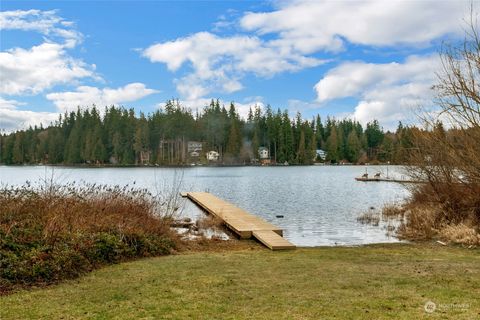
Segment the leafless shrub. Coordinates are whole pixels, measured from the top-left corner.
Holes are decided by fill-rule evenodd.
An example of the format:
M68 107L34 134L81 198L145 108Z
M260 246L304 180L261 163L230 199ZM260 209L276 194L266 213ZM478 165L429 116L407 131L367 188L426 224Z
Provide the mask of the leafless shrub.
M404 214L404 208L397 204L388 204L384 206L383 205L381 216L382 214L382 218L388 219L392 218L395 219L402 218Z
M158 179L155 175L155 186L156 192L155 197L160 210L164 215L173 218L178 217L183 209L185 200L180 196L183 186L184 172L175 170L171 182L164 179Z
M145 233L161 235L170 235L170 217L159 210L156 198L145 189L138 189L127 186L123 187L92 184L78 186L74 183L63 185L51 184L36 190L29 185L18 187L11 187L0 190L0 229L7 234L12 228L33 227L42 228L43 236L51 242L61 238L66 234L90 232L115 232L119 234Z
M49 183L37 188L27 185L20 187L3 187L0 191L0 295L11 291L18 287L53 283L66 279L70 279L103 265L140 257L169 254L175 251L182 243L179 235L170 228L171 218L158 209L157 198L144 189L126 187L90 184L78 186L74 183L59 185Z
M216 230L223 230L223 228L224 224L222 220L212 215L209 215L197 220L196 224L199 230L205 230L209 229Z
M371 211L361 214L358 218L357 216L357 221L363 224L367 224L375 226L378 226L380 221L380 216L378 213Z
M478 227L480 223L480 87L477 83L480 79L480 40L477 21L472 11L470 22L465 34L465 39L461 45L445 45L440 53L442 68L437 75L438 82L434 87L436 94L436 103L439 107L439 113L426 113L422 118L426 128L413 130L415 148L409 150L409 164L407 171L411 178L426 182L411 186L412 197L407 205L406 222L399 231L402 237L410 239L426 239L439 235L452 234L458 225L460 230L466 230L463 226L467 220L470 225ZM446 130L442 124L449 125Z
M417 240L426 240L431 239L436 236L438 227L435 222L438 212L429 207L417 206L411 209L410 209L405 212L406 220L398 227L397 234L400 239Z
M439 235L443 240L459 244L471 245L476 246L480 245L480 235L476 229L470 226L466 225L462 223L463 224L445 226L440 232Z

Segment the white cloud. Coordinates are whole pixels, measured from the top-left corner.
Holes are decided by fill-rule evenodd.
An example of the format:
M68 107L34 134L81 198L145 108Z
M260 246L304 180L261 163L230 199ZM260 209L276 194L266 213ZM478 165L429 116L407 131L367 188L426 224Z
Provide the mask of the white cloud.
M18 106L25 104L14 100L7 100L1 97L0 98L0 109L4 109L4 110L8 109L10 110L14 109Z
M100 78L94 73L95 65L89 65L79 59L73 58L67 53L67 49L73 49L83 38L82 34L74 29L74 24L57 15L56 10L44 11L32 9L30 10L0 11L0 28L3 32L7 30L18 30L30 32L37 32L43 35L43 43L29 48L22 48L16 47L0 52L0 72L2 76L0 83L0 93L7 95L37 94L58 84L71 84L82 78Z
M14 30L33 31L38 32L47 37L52 38L59 38L66 42L63 44L68 47L73 47L77 44L82 41L83 37L81 33L73 29L73 22L68 21L57 15L57 10L44 11L33 9L31 10L24 10L4 11L0 12L0 30Z
M0 132L10 132L21 129L25 129L29 126L33 126L42 124L45 126L54 121L58 119L58 113L41 112L37 112L24 110L19 110L17 107L25 104L14 100L7 100L0 97Z
M299 1L287 1L281 2L277 10L271 12L247 13L241 18L240 23L244 29L262 34L278 34L277 42L283 47L290 47L302 53L307 54L320 50L333 51L338 51L344 46L345 40L351 43L374 46L391 46L401 44L413 45L426 44L444 35L452 33L461 33L462 20L468 12L470 1L403 1L395 0L387 1L383 0L361 1L316 1L303 0Z
M449 35L457 36L463 34L462 26L469 11L470 1L386 1L382 0L360 1L316 1L301 0L280 2L272 12L247 13L240 19L241 27L262 37L267 35L273 38L270 42L286 50L294 51L301 55L307 55L320 52L338 52L347 48L346 43L373 47L428 46L434 41ZM389 127L401 120L412 119L412 113L417 107L431 104L432 93L430 89L435 80L434 72L439 69L438 59L432 56L423 57L409 56L404 63L388 63L382 64L359 62L349 62L343 63L327 72L315 86L317 101L312 103L295 100L289 101L289 106L298 109L315 108L319 103L324 105L329 101L353 96L360 101L351 115L363 123L376 118Z
M421 83L411 83L403 85L397 85L379 90L375 92L367 92L363 98L354 109L353 117L364 124L374 119L378 119L386 129L391 129L395 128L399 121L407 122L414 118L416 112L422 107L431 105L432 92L430 91L431 84Z
M13 95L38 94L57 85L75 85L79 87L74 91L47 93L46 98L52 101L58 109L58 113L29 111L18 109L23 104L15 100L8 100L0 98L0 127L6 130L13 130L40 123L46 124L58 119L58 114L79 107L87 107L94 104L101 106L125 103L140 99L158 91L146 87L143 83L131 83L123 87L113 89L109 88L100 89L92 86L78 86L79 80L85 78L91 78L101 80L95 73L95 65L89 65L79 59L71 57L67 50L72 49L82 41L83 37L81 33L75 30L73 22L68 21L57 15L57 11L21 10L0 12L0 29L5 30L20 30L30 32L37 32L43 35L44 42L30 48L13 48L0 52L0 94Z
M359 99L352 116L362 123L377 119L388 128L392 128L401 120L412 118L412 113L418 107L431 104L432 98L431 86L435 83L435 71L439 69L439 58L435 56L411 56L403 63L395 63L377 64L361 62L347 62L331 70L316 84L317 100L323 104L330 100L349 97L353 97Z
M395 62L383 64L368 63L362 62L346 62L331 70L314 86L317 93L318 100L322 102L333 99L355 96L373 88L383 87L402 82L430 82L434 77L434 72L439 68L438 58L434 56L420 57L422 56L411 56L406 59L405 63L399 63Z
M177 90L183 98L191 100L203 97L213 92L230 93L243 89L241 81L246 74L269 78L283 72L292 72L320 65L326 61L312 55L317 54L334 53L345 49L347 43L378 47L389 47L401 45L414 46L428 46L432 41L451 34L461 34L462 20L468 12L469 2L448 0L434 3L430 1L386 1L382 0L360 1L320 1L299 0L278 2L272 12L245 13L238 21L234 19L244 34L224 36L215 35L209 32L198 32L190 36L152 45L144 50L142 54L153 62L164 63L171 72L186 72L175 80ZM220 17L220 28L215 29L220 32L227 18ZM354 81L347 90L356 91ZM180 70L183 65L192 69Z
M75 91L50 93L46 95L47 99L52 101L61 112L74 110L78 107L86 107L91 106L94 104L100 107L114 105L119 105L128 102L135 101L157 92L157 90L147 88L143 83L132 83L115 89L107 88L100 89L96 87L88 86L80 86Z
M275 44L263 41L257 37L243 35L227 37L220 37L208 32L199 32L191 36L153 45L143 51L143 56L147 57L152 62L158 62L165 63L170 71L176 71L185 64L190 63L193 71L184 77L176 80L179 93L187 99L194 100L213 92L222 92L231 93L239 90L243 87L239 80L248 72L263 77L270 77L278 73L289 71L297 71L307 67L317 66L325 61L314 58L302 56L292 50L282 50Z
M289 113L292 118L296 116L296 112L305 113L311 110L315 110L321 107L321 103L317 101L311 101L313 102L298 100L300 99L289 99L287 102L287 106Z
M82 61L71 57L67 54L63 45L55 43L44 43L29 49L15 48L0 53L0 71L1 75L0 88L0 93L9 95L32 94L36 94L41 92L58 84L67 84L78 79L88 77L96 77L94 72L95 66L86 64Z

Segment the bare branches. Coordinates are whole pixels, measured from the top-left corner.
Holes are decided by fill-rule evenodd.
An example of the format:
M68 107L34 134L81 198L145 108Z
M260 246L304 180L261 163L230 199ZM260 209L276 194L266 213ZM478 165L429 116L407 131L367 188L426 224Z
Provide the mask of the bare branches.
M411 149L409 155L410 163L409 172L413 179L428 181L412 187L413 196L408 205L413 212L421 212L427 207L431 221L424 220L432 230L441 230L447 226L462 225L469 226L478 231L480 224L480 36L477 20L472 11L463 42L458 45L444 45L440 53L441 68L437 75L437 83L433 88L436 92L436 101L441 111L435 117L428 113L422 117L427 128L413 131L415 149ZM448 121L449 129L445 129L440 119ZM421 220L426 216L422 213L416 217ZM409 219L415 219L413 214Z
M480 36L478 30L478 23L472 12L463 43L457 46L445 44L440 53L441 65L441 70L437 75L438 83L434 87L437 93L436 100L441 109L440 114L447 117L453 126L463 128L480 126Z

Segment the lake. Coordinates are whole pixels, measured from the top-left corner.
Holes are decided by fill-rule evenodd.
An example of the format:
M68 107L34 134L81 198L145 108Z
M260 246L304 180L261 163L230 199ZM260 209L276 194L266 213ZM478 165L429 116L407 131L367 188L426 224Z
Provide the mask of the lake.
M377 211L386 203L402 201L409 193L401 184L387 182L358 182L353 179L366 171L364 166L300 166L278 167L209 167L169 168L93 168L26 166L0 166L0 185L20 185L28 181L34 184L53 176L56 183L81 182L144 187L154 192L165 189L181 181L181 191L207 191L267 220L283 228L285 237L298 246L343 245L354 245L387 242L398 242L397 238L386 236L386 223L379 226L362 225L356 220L359 215L374 207ZM372 175L378 171L400 176L401 167L368 166L368 172ZM183 215L195 217L203 214L197 207L186 201ZM282 214L284 218L275 218Z

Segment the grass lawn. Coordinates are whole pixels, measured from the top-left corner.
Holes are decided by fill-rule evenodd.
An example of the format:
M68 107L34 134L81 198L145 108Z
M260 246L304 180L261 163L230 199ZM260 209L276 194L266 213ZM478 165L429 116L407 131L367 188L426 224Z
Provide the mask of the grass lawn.
M98 319L328 319L480 319L480 250L446 247L433 244L404 245L400 244L378 245L351 248L341 247L326 247L280 252L272 252L250 242L250 249L214 252L200 252L146 259L107 267L93 272L77 280L46 288L23 291L7 296L0 297L0 319L52 318L59 319L93 318ZM428 300L437 304L434 313L425 313L424 306Z

